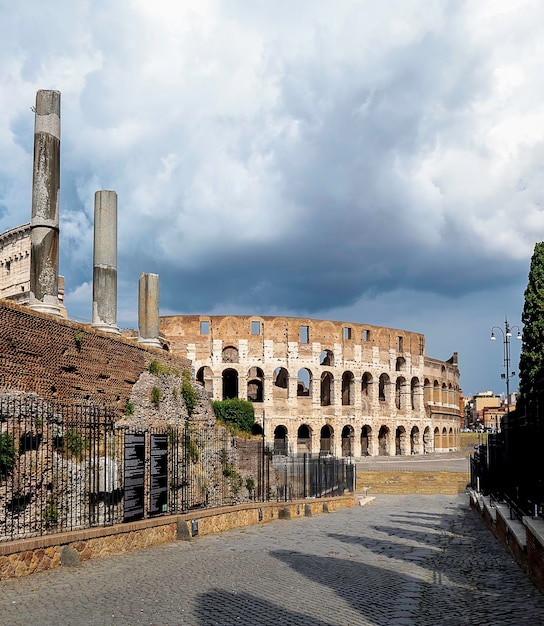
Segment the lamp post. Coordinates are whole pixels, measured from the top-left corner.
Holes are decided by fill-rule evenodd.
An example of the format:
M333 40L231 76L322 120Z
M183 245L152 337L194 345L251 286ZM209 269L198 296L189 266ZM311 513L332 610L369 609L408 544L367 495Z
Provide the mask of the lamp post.
M504 327L492 326L490 340L495 341L496 340L495 331L499 331L502 335L503 339L503 356L505 373L501 374L501 378L505 380L506 384L506 399L507 401L506 416L509 416L510 398L510 379L517 374L514 372L510 372L510 346L512 334L512 331L517 330L516 337L517 340L521 340L522 337L519 326L510 326L506 316L505 315Z

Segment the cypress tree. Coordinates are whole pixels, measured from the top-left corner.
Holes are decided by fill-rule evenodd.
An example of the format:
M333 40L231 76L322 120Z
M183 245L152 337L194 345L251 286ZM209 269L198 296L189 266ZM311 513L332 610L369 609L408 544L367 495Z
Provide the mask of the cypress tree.
M537 386L544 372L544 241L535 245L530 267L522 317L523 329L523 342L520 356L519 373L519 381L520 403L518 410L525 408L527 413L532 413L535 407Z

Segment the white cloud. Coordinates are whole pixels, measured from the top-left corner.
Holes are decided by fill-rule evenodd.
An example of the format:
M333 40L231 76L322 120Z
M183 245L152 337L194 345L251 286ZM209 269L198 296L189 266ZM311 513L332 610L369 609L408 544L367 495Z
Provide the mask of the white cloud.
M169 310L189 305L187 292L174 301L181 282L197 304L221 311L222 303L245 306L237 294L253 293L257 303L290 311L345 307L370 293L394 293L405 287L438 292L473 293L481 285L517 281L536 240L544 239L543 115L542 109L544 45L541 36L544 6L536 0L463 2L395 0L380 4L350 0L290 3L232 0L148 1L28 0L16 5L0 2L0 201L0 230L29 221L34 97L38 88L62 90L62 265L74 304L89 280L94 190L115 189L119 197L119 269L124 297L131 299L129 281L147 268L165 275L162 293L170 295Z

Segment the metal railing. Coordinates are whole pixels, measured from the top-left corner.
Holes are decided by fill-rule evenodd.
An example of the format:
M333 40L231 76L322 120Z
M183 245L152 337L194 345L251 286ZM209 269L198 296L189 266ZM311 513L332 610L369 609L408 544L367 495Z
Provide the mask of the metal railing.
M355 469L347 460L306 455L291 457L278 456L265 449L261 440L255 442L254 455L240 469L235 439L223 428L198 428L190 425L155 428L122 427L116 420L113 409L93 406L54 406L39 399L0 397L0 541L124 522L159 515L230 505L245 501L287 500L338 494L354 489Z

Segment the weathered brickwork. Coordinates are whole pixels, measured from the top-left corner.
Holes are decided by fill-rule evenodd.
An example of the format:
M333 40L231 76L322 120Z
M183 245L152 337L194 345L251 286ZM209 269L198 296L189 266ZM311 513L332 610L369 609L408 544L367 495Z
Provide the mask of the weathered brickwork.
M254 402L257 421L264 430L266 441L280 453L329 452L337 456L416 454L455 449L458 445L460 417L459 400L459 373L456 354L447 362L426 357L424 336L418 333L369 325L302 318L245 316L193 316L161 317L161 334L168 342L173 354L186 357L192 361L196 378L203 384L213 399L232 397L248 398Z
M144 348L129 340L98 332L89 326L42 314L7 300L0 300L0 388L35 393L45 400L69 404L80 404L86 401L117 408L121 414L131 394L133 387L152 360L157 359L180 370L190 369L190 363L184 358L173 357L164 351Z

